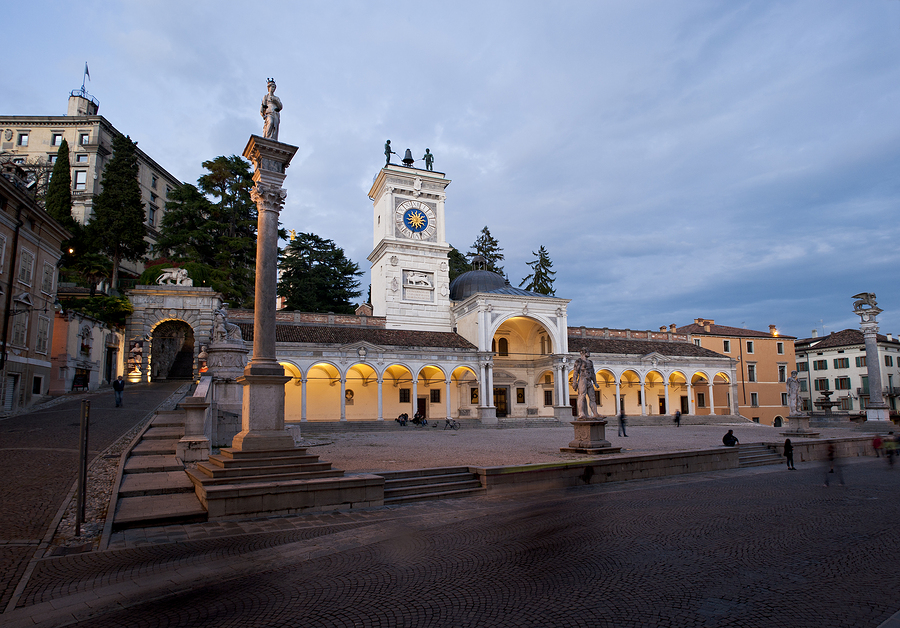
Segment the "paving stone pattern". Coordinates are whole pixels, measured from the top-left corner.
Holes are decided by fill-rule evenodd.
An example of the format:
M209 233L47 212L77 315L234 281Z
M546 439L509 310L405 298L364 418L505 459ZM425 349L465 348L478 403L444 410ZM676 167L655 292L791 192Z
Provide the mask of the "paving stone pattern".
M253 521L185 525L158 535L161 540L179 534L189 541L152 546L153 536L135 536L129 549L42 561L23 599L35 601L62 593L61 587L84 587L118 583L125 595L117 603L73 613L86 626L606 626L877 627L900 608L900 571L895 567L896 522L900 516L900 471L890 471L881 459L861 458L844 464L845 486L823 487L823 467L810 464L795 472L773 466L501 497L491 496L347 513ZM129 576L138 582L141 573L155 576L148 587L127 591ZM207 561L208 571L187 567L183 561ZM196 540L202 532L219 539Z
M71 399L0 420L0 505L0 613L5 608L29 561L35 553L77 476L78 446L81 398L91 399L91 419L89 435L89 458L93 458L108 447L172 393L183 382L173 382L151 385L136 385L127 389L124 408L115 408L111 389Z

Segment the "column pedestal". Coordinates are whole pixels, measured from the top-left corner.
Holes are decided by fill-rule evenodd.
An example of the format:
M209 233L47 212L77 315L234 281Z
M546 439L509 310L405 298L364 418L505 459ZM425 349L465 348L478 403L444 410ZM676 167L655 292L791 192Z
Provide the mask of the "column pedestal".
M246 368L244 376L237 380L243 387L242 420L242 431L234 437L231 449L235 451L253 451L287 449L294 448L294 438L284 427L284 386L291 378L284 375L284 368L276 364L275 367L251 365Z
M787 417L788 425L788 429L782 432L781 435L790 438L814 438L819 436L819 432L810 431L809 426L810 418L806 415L790 415Z
M574 428L574 440L570 442L568 447L560 448L560 452L588 454L598 454L617 453L621 451L621 447L613 447L609 441L605 439L605 428L608 422L603 419L581 419L571 422Z

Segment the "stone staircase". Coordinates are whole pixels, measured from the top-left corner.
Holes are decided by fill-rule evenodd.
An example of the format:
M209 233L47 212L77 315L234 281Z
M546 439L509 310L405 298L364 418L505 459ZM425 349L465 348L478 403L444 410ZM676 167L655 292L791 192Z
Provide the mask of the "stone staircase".
M188 470L187 475L192 482L191 487L198 484L206 486L258 483L262 481L275 482L290 480L306 480L343 477L344 471L331 468L331 463L319 461L318 456L307 454L305 448L266 451L266 457L262 457L256 452L246 452L234 451L229 448L222 448L219 454L210 455L208 462L198 462L196 470Z
M176 444L184 432L184 412L179 410L158 412L129 454L124 465L122 478L115 495L116 501L113 519L112 531L134 528L207 521L207 513L196 496L193 484L185 472L182 462L175 456Z
M476 473L471 473L467 467L450 467L388 472L378 473L384 480L384 505L475 496L486 493Z
M739 444L739 467L743 468L785 463L785 459L767 446L761 443L754 443L750 444Z

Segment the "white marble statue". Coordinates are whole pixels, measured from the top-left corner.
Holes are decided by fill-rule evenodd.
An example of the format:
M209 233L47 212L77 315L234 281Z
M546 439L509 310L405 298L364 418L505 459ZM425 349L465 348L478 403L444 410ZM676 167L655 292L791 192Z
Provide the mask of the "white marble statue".
M573 372L573 382L574 386L577 391L577 402L576 406L579 419L587 417L597 417L598 415L595 397L595 388L597 385L593 362L589 359L590 353L585 350L581 350L580 357L575 361Z
M214 341L242 340L242 334L240 328L235 324L228 322L227 317L227 312L224 307L216 310L212 336Z
M282 102L274 93L276 89L276 84L274 80L270 78L267 83L268 93L263 97L260 112L261 115L264 119L263 132L263 136L268 139L278 140L279 129L280 125L280 112L282 109Z
M182 268L166 268L157 280L158 285L166 285L193 286L193 281L189 278L186 270Z
M800 382L797 376L798 372L794 369L786 382L786 387L789 412L789 416L799 416L804 414L801 408L800 390L801 386Z

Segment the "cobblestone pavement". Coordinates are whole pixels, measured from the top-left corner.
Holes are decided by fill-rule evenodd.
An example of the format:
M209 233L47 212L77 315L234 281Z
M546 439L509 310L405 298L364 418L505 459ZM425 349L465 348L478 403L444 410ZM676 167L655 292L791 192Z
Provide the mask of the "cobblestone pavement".
M182 538L173 543L174 530L150 531L135 531L129 548L40 560L21 599L23 606L3 617L8 626L350 626L605 626L878 627L900 608L900 571L895 566L896 522L900 516L900 470L890 471L882 459L858 458L844 463L845 485L823 486L823 467L811 463L792 473L779 465L544 492L425 503L355 512L178 526Z
M129 386L126 392L124 408L115 408L112 389L84 395L0 420L0 505L0 613L5 608L29 561L35 553L77 477L78 447L81 399L91 400L91 418L89 436L89 459L99 454L170 395L182 383L171 383Z

